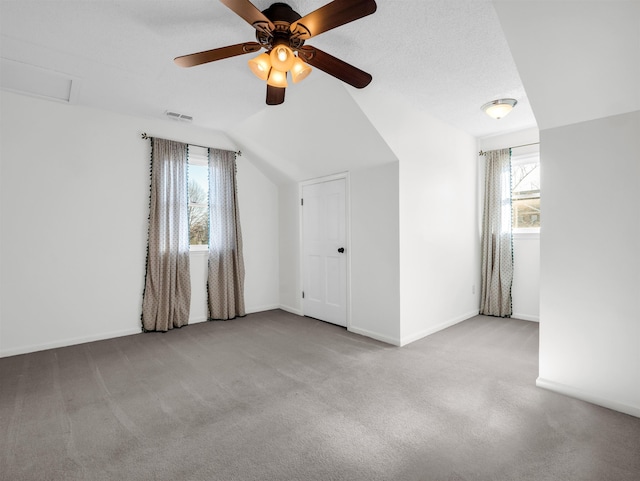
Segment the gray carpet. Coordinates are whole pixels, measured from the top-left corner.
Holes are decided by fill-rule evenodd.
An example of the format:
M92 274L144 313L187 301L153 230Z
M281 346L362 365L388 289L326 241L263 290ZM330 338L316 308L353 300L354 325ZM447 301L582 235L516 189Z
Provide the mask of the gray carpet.
M0 476L1 480L245 480L439 480L571 480L640 480L640 419L536 388L538 324L522 321L478 316L400 349L347 332L342 328L279 311L268 311L232 321L197 324L164 334L150 333L0 359Z

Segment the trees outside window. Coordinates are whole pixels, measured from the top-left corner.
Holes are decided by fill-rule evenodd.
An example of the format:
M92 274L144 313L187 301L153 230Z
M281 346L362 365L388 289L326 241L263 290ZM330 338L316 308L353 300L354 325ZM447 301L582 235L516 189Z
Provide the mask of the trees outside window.
M534 156L529 156L520 159L516 158L512 160L512 228L517 231L522 229L531 230L540 228L540 169L539 154Z
M191 249L201 250L209 245L209 190L208 167L208 154L207 149L189 145L189 152L188 175L188 188L189 202L188 207L189 223L190 243Z

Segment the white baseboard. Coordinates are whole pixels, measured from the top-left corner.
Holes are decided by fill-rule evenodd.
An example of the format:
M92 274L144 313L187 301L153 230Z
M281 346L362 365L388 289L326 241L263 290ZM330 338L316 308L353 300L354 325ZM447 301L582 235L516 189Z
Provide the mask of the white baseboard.
M247 307L245 310L246 314L251 314L271 310L277 309L281 306L277 305L272 305L268 306L252 307ZM190 319L189 322L190 325L204 322L208 321L208 317L202 317L200 318Z
M640 406L635 406L623 403L613 400L601 397L573 387L538 377L536 381L536 386L545 389L561 394L594 404L640 418Z
M247 307L246 309L246 313L249 314L277 309L281 308L280 307L277 303L273 305L262 306L254 307Z
M533 316L525 314L519 313L513 313L511 317L511 318L535 322L540 322L539 320L539 316Z
M295 308L285 305L280 305L276 307L285 311L299 316L303 316L303 312L301 309Z
M0 358L23 354L73 345L119 337L141 333L141 326L138 327L87 336L65 339L39 344L35 344L0 350ZM271 306L253 307L247 309L247 313L252 313L281 308L277 304ZM205 322L209 319L206 317L199 317L201 318L189 319L189 325Z
M113 331L105 333L96 334L88 336L64 339L46 343L39 344L35 344L2 350L0 350L0 358L57 348L108 339L141 333L141 326L118 331Z
M207 317L203 317L201 318L189 319L188 325L195 324L205 322L209 319Z
M361 328L353 326L348 327L348 331L361 335L383 342L396 346L400 346L400 341L399 339L380 334L376 332Z
M449 327L475 316L479 315L479 311L474 310L444 322L435 326L429 328L410 335L401 337L401 342L400 346L404 346Z

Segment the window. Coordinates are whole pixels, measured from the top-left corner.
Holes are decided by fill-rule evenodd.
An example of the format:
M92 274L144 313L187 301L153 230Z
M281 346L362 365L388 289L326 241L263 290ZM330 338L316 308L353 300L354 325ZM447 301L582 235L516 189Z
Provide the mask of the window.
M209 195L208 152L206 148L189 145L188 164L188 190L189 202L188 206L189 224L189 233L191 250L205 250L208 248L209 234Z
M540 169L539 154L521 156L512 158L512 165L511 169L512 177L512 227L514 233L539 232L540 224Z

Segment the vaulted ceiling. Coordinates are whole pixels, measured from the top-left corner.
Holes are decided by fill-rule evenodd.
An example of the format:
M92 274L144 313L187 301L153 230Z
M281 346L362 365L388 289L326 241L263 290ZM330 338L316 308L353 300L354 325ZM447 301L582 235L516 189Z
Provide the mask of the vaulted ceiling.
M378 163L398 155L388 147L393 144L379 129L381 117L387 123L432 117L478 138L534 127L544 129L640 109L640 1L598 1L378 0L376 13L313 38L307 42L372 74L373 82L360 91L316 69L307 79L288 88L284 105L265 106L265 84L251 75L246 62L252 54L185 69L172 63L176 56L253 40L255 30L218 0L155 1L143 0L17 0L0 0L1 66L3 88L141 117L164 118L166 110L193 116L193 125L224 131L275 179L298 179L340 170L357 167L359 162ZM484 102L503 97L516 97L519 106L503 120L491 120L479 108ZM303 15L323 6L327 0L290 0L290 6ZM266 9L273 0L254 0L258 9ZM337 149L341 152L339 166L328 160ZM377 122L367 116L375 110Z
M55 89L50 83L63 79L72 81L72 102L141 116L162 117L167 110L192 115L194 124L221 130L231 129L261 113L282 109L265 106L265 85L251 74L246 63L251 54L187 69L174 66L173 58L180 55L254 40L254 29L218 0L158 1L64 1L2 0L1 15L3 85ZM377 13L312 38L309 43L372 74L374 81L366 88L374 95L384 96L390 93L405 99L418 111L426 112L474 136L483 136L535 126L535 120L492 3L484 0L379 0ZM316 69L306 80L288 88L286 103L307 99L306 91L319 99L336 95L335 83L351 95L356 90ZM483 103L501 97L515 97L520 105L511 115L499 122L489 119L479 109ZM323 6L327 0L290 0L291 7L303 15ZM268 7L272 0L254 0L259 10ZM290 118L288 123L305 122L304 118ZM312 109L306 109L305 118L314 116Z

